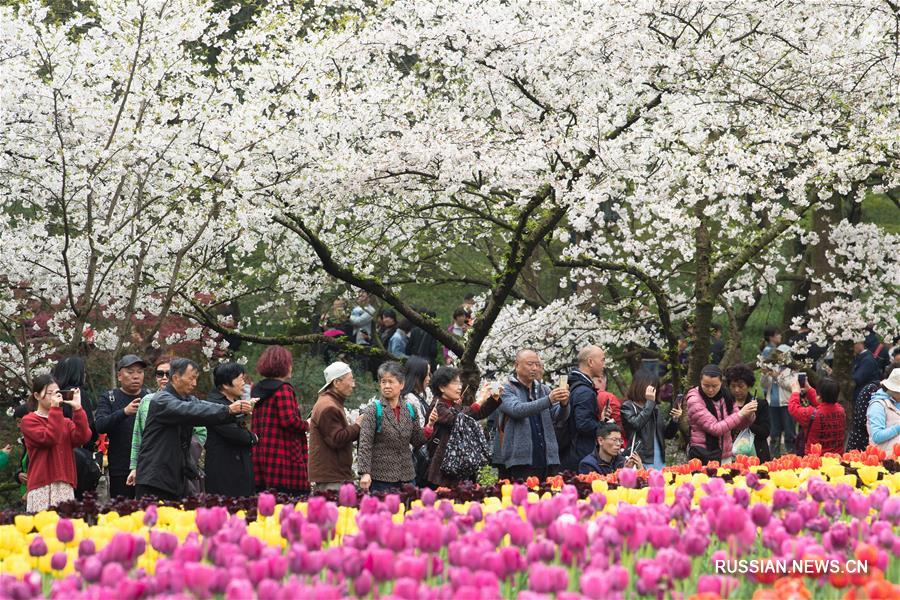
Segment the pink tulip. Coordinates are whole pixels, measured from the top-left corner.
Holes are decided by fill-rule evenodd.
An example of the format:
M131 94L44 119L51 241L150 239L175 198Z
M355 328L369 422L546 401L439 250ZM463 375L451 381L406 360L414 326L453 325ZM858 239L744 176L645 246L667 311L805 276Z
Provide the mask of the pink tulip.
M145 509L143 518L143 522L145 526L150 527L154 527L158 520L158 512L156 504L151 504Z
M64 569L67 563L68 557L65 552L55 552L51 558L51 568L58 571Z
M233 579L229 582L225 591L225 600L245 600L255 598L255 593L252 584L246 579L239 578L237 579Z
M724 540L729 536L741 531L746 520L746 514L744 510L732 505L722 508L718 513L716 519L716 532L719 538Z
M200 533L205 537L210 537L219 531L228 519L228 511L223 507L215 507L210 509L200 508L196 512L195 522Z
M322 546L322 535L321 531L317 525L310 523L305 523L301 529L301 540L308 550L320 550Z
M273 516L276 504L276 499L272 494L266 493L262 493L258 495L257 502L257 511L259 515L266 516Z
M126 577L127 573L120 563L116 562L109 562L103 566L100 579L102 584L107 587L113 587L118 582Z
M380 505L378 498L368 495L362 497L360 504L360 514L365 515L372 514L376 513Z
M370 572L364 569L353 581L353 594L358 597L367 596L370 592L373 586L373 578Z
M150 542L152 547L159 553L169 556L173 554L178 545L178 539L176 535L168 532L157 530L152 530L150 533Z
M568 573L564 568L557 566L548 566L541 564L535 564L530 567L528 577L529 588L534 592L543 593L556 593L565 590L568 585Z
M511 500L514 506L519 506L524 504L527 502L528 494L528 489L525 485L519 484L514 484L511 491Z
M399 511L400 503L400 499L399 495L395 494L387 494L384 499L384 505L390 514L397 514Z
M185 583L190 591L197 597L202 598L206 598L210 596L210 588L215 578L216 571L214 567L205 564L197 563L189 563L184 565L183 573Z
M78 553L79 557L84 557L93 555L96 551L95 545L92 539L88 538L84 538L79 542Z
M752 522L759 527L765 527L768 523L771 517L771 509L766 505L762 503L756 503L750 510Z
M885 500L881 508L880 517L881 518L895 525L900 524L900 496L893 496Z
M787 532L792 535L795 535L803 529L804 523L803 517L797 512L790 512L783 520L783 524Z
M617 474L619 483L622 487L629 488L635 488L637 485L637 471L632 468L624 468L619 470Z
M353 483L345 483L340 487L338 496L340 506L355 507L358 499L356 487Z
M436 493L431 489L426 487L420 490L420 499L423 505L427 507L430 507L434 505L437 499Z
M592 570L582 574L579 581L582 593L592 600L600 600L608 597L610 590L610 582L606 574L597 570Z

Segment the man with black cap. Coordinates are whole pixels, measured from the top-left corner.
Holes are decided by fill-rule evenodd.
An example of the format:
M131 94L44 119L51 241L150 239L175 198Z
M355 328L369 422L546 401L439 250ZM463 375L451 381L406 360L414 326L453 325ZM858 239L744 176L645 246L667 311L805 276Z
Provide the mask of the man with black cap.
M130 467L130 452L135 418L141 399L147 392L143 386L146 366L146 362L136 355L130 354L121 358L117 364L117 378L120 386L99 397L95 414L95 429L98 434L104 433L108 434L108 445L109 493L111 499L120 496L135 498L135 487L126 485Z

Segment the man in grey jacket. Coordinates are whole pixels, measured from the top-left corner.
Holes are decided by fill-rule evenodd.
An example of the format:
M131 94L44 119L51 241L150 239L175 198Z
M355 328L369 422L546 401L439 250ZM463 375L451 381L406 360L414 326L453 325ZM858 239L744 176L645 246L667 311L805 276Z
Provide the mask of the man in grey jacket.
M569 416L568 389L560 388L551 390L539 380L542 369L540 358L534 349L524 349L517 352L515 362L515 373L504 387L499 412L498 433L495 460L506 467L509 477L514 480L535 476L541 479L556 473L560 464L559 452L553 423L563 423Z

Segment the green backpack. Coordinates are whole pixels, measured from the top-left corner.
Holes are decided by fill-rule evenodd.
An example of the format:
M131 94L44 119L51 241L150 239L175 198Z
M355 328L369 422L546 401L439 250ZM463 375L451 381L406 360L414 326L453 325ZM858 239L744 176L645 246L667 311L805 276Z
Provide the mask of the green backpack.
M375 402L376 412L375 416L376 420L376 433L381 433L382 429L383 409L382 401L378 400ZM409 413L412 420L416 422L417 416L416 418L415 410L411 403L407 401L406 404Z

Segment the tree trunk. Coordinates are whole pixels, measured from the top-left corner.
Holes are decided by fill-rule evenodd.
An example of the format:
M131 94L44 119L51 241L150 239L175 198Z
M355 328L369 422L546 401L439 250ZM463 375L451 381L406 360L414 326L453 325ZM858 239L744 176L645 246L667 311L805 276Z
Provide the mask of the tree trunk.
M706 202L698 202L694 210L699 222L695 235L695 265L696 269L695 288L696 305L694 315L694 344L689 358L688 373L688 386L692 387L699 384L701 370L710 362L710 329L715 302L710 285L711 273L710 267L711 255L711 241L703 212Z

